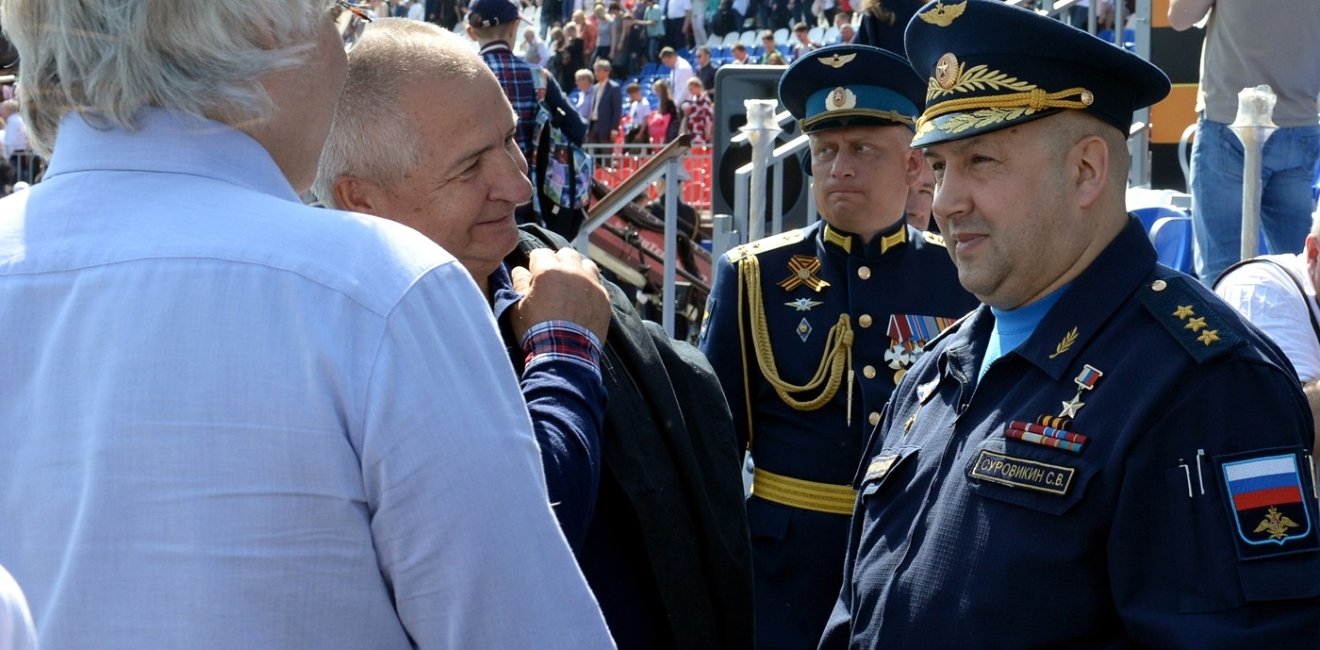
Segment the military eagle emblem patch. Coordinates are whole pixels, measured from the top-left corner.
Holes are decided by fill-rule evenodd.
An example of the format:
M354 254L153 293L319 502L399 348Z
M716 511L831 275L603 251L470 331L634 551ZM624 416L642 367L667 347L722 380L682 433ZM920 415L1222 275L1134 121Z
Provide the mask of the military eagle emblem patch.
M1237 534L1235 540L1239 556L1245 560L1320 548L1313 526L1313 521L1296 452L1223 460L1221 467L1229 512Z

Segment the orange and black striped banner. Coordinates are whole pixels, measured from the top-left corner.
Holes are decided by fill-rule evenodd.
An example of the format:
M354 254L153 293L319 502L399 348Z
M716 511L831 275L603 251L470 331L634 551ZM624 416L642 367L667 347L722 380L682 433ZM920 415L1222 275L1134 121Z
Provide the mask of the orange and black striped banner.
M1168 21L1169 0L1152 0L1150 60L1168 75L1173 85L1169 96L1151 108L1152 186L1158 188L1186 189L1177 155L1177 146L1185 128L1196 121L1195 107L1199 78L1199 65L1204 29L1193 28L1182 32L1174 31Z

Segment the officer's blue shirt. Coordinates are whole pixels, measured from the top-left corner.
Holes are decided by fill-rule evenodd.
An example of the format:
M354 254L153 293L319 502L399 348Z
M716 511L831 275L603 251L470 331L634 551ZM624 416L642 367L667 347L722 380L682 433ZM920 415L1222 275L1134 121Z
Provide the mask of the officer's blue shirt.
M879 424L884 403L921 351L921 345L979 303L958 284L956 272L940 237L921 233L901 220L869 241L820 223L738 247L719 260L700 346L720 379L731 409L741 448L749 446L757 469L797 479L848 487L870 432ZM815 644L838 594L851 494L846 498L842 514L807 510L768 500L756 486L748 505L755 568L758 648L804 648ZM756 327L750 316L752 296L744 282L749 257L756 258L766 337L779 377L795 386L807 383L820 368L832 327L846 314L852 335L852 381L844 374L837 392L818 409L800 410L783 401L765 377L755 349ZM820 390L794 395L805 400L820 395Z
M1316 647L1320 640L1320 577L1315 492L1309 468L1313 418L1280 350L1194 280L1155 263L1155 254L1135 219L1065 292L1020 348L1005 355L975 379L994 320L984 306L940 339L902 381L856 475L860 495L851 526L844 587L820 648L990 648L1139 646L1166 648Z
M1062 295L1067 287L1063 287L1028 305L1010 310L1003 310L993 307L989 308L994 320L994 324L988 340L987 349L979 368L978 377L983 376L989 365L1006 353L1016 349L1029 338L1044 317Z

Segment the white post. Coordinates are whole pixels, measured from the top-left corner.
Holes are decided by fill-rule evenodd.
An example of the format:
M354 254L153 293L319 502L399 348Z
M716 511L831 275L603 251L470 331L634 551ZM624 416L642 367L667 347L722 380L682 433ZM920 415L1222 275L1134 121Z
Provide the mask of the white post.
M749 207L748 241L754 241L764 236L765 193L766 181L765 174L768 154L772 150L775 138L781 131L775 116L776 100L746 99L744 103L748 121L740 130L747 135L752 147L752 161L751 189Z
M1269 85L1260 85L1253 88L1244 88L1239 94L1239 106L1235 121L1229 126L1242 142L1244 149L1242 195L1242 214L1240 258L1245 260L1256 256L1259 251L1258 241L1260 222L1262 155L1265 142L1277 128L1271 119L1277 97Z
M662 327L670 338L674 338L675 328L676 295L675 282L676 278L677 210L680 194L678 190L679 162L677 158L671 158L666 164L665 180L664 245L664 257L662 299L664 307L662 311Z

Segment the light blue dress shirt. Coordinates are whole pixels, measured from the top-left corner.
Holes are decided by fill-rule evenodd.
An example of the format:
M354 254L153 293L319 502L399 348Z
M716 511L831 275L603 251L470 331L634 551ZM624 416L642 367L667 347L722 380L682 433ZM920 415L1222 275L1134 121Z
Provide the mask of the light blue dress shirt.
M45 182L0 203L0 561L25 588L43 648L272 648L596 648L612 646L599 611L556 525L525 406L490 313L474 284L454 259L418 233L389 221L302 206L273 160L255 140L226 126L157 110L145 113L140 132L92 128L79 117L65 118Z

